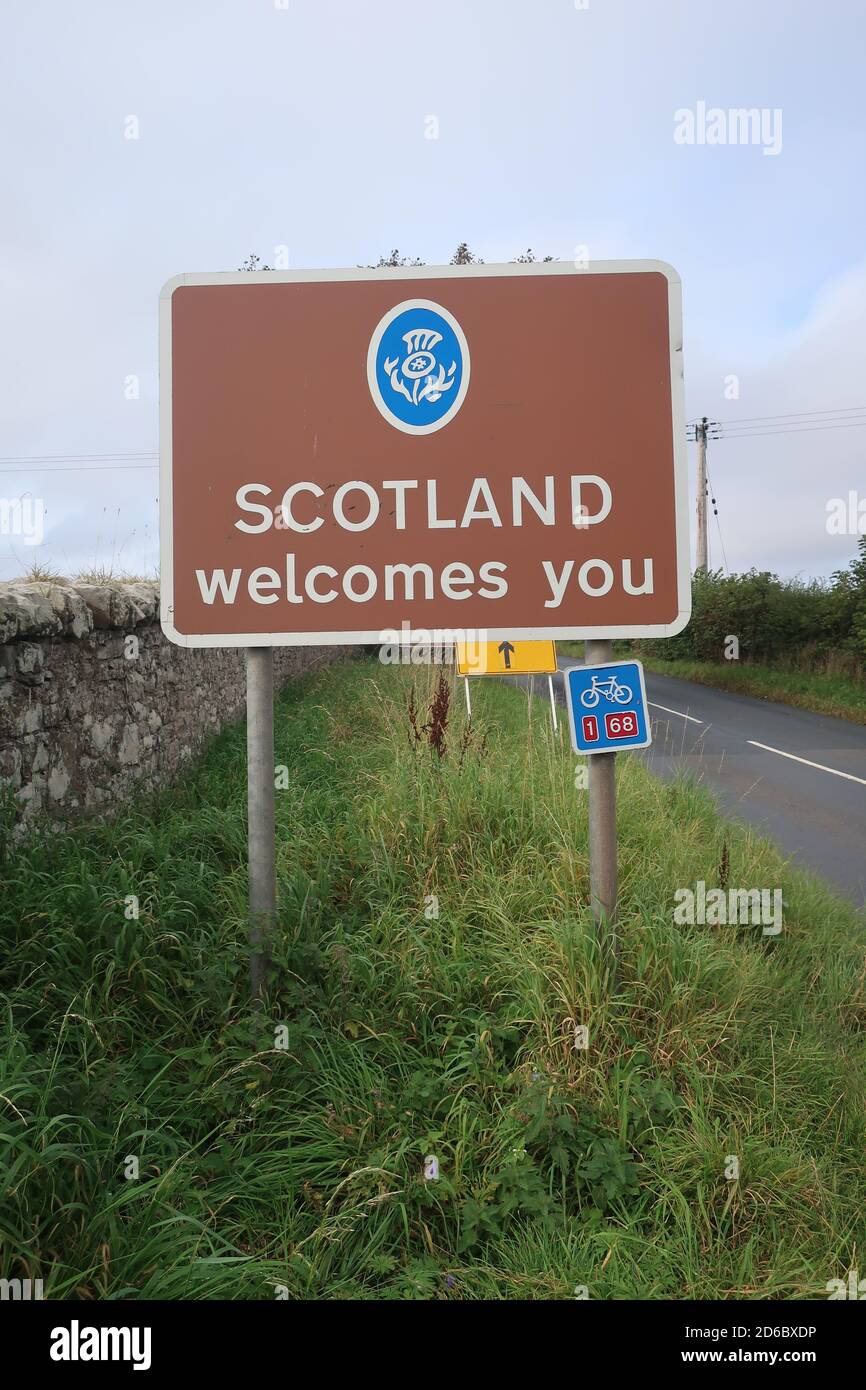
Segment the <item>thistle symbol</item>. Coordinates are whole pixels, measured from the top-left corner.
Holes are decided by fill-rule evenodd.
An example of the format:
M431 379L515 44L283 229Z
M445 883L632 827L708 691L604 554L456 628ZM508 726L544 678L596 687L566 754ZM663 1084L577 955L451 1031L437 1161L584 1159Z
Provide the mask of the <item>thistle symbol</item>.
M380 320L370 338L367 351L367 381L375 407L391 426L409 434L427 435L443 427L461 408L469 386L470 360L469 347L461 326L447 309L429 300L419 299L395 304Z
M446 374L444 366L437 362L433 349L442 341L442 334L432 329L416 328L402 335L406 350L401 369L399 358L385 358L384 369L388 375L393 389L402 394L414 405L419 405L425 399L432 403L438 401L444 392L453 387L457 363L452 361Z

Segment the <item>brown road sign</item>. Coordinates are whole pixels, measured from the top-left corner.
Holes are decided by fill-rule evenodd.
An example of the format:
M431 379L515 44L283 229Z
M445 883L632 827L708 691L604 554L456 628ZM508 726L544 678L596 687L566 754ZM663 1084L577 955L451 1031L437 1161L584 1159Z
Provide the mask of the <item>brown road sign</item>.
M457 671L460 676L478 676L516 674L554 674L557 670L555 644L550 640L513 642L507 638L499 642L470 641L456 644Z
M495 640L671 635L686 625L690 608L679 278L659 262L611 262L585 270L558 264L186 275L168 282L161 297L161 528L163 628L174 642L194 646L344 643L426 639L433 632Z

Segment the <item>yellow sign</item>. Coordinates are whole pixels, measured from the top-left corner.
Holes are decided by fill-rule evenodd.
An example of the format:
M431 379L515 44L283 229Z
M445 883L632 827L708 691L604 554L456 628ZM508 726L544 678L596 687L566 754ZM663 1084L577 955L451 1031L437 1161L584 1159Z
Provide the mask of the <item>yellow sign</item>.
M506 640L499 642L479 642L457 643L457 674L464 676L477 676L507 674L551 674L557 672L557 661L554 641L547 640L519 640L513 642Z

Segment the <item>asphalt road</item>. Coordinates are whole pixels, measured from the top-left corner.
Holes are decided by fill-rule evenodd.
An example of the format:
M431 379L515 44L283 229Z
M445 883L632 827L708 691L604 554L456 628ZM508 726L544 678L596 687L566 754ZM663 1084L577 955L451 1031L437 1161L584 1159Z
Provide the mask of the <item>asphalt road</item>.
M862 907L866 906L866 726L647 672L646 680L654 742L644 755L653 771L668 778L684 767L713 792L724 812L748 821L773 840L796 863L819 873L836 889ZM553 678L558 699L565 700L562 679ZM535 678L536 693L547 683L545 677ZM561 657L561 667L580 664Z

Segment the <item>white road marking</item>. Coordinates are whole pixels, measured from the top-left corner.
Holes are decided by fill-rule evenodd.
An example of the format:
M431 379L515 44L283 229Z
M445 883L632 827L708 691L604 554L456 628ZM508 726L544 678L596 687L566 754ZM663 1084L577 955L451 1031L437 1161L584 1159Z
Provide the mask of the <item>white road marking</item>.
M653 708L660 709L668 713L673 714L686 720L700 724L704 722L698 719L678 711L674 710L651 701L646 702Z
M799 762L809 766L861 784L866 786L866 778L861 777L828 767L779 749L768 746L753 740L746 740L749 744Z

